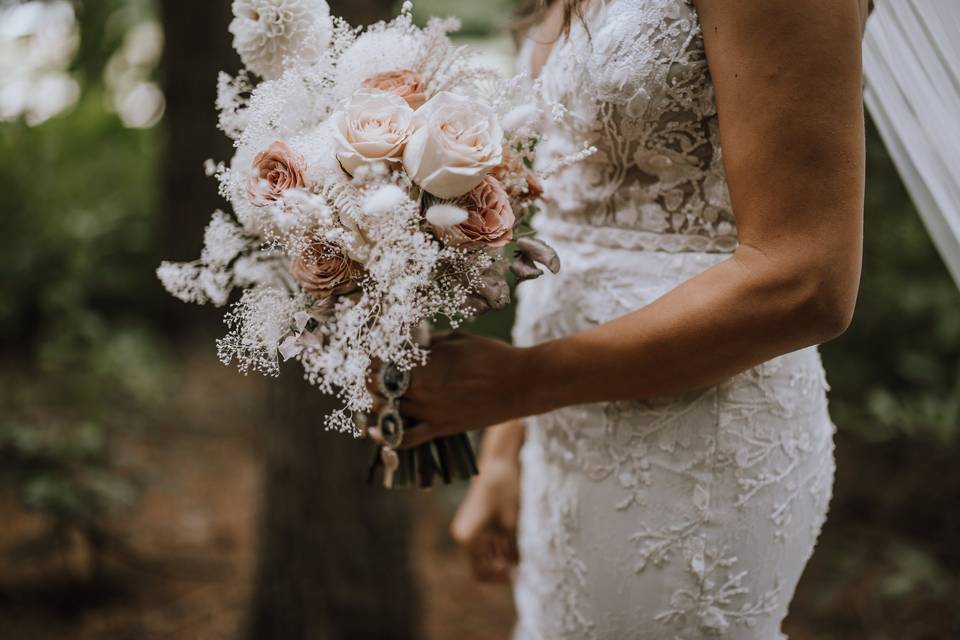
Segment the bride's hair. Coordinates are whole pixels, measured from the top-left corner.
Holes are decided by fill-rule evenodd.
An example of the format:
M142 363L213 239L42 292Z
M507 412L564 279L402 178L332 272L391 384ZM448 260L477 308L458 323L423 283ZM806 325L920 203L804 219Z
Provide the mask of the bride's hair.
M563 6L563 25L561 35L568 35L574 18L582 20L584 7L589 0L523 0L519 6L514 19L514 34L517 39L522 38L531 27L539 23L547 9L556 2L561 2Z

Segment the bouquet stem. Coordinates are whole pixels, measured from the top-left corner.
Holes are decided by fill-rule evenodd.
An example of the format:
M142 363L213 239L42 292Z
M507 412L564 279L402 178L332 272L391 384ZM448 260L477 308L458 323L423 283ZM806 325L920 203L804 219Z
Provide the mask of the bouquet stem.
M372 482L381 474L385 488L401 489L414 487L424 489L432 488L438 479L444 484L450 484L456 481L466 481L478 473L475 455L471 441L465 433L439 438L413 448L396 451L397 459L396 469L392 470L384 464L383 447L377 446L368 472L368 481Z

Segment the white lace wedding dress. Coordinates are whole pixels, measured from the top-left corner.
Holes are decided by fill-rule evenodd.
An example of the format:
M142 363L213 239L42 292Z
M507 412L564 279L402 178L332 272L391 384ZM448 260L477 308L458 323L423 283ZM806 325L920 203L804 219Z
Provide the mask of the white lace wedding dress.
M832 424L827 411L825 377L816 348L781 356L714 387L672 398L571 407L530 419L522 455L521 562L515 590L519 616L517 638L553 640L632 639L694 640L699 638L780 639L780 625L828 509L833 475ZM557 248L564 263L561 274L521 285L515 341L525 345L567 335L638 309L687 279L728 258L738 241L723 170L714 97L696 10L689 0L608 0L587 13L589 32L576 23L569 39L559 39L540 75L553 98L565 104L578 119L575 127L552 132L541 161L578 151L586 141L600 149L596 155L559 173L545 185L549 198L536 223L543 237ZM530 41L520 59L530 60Z

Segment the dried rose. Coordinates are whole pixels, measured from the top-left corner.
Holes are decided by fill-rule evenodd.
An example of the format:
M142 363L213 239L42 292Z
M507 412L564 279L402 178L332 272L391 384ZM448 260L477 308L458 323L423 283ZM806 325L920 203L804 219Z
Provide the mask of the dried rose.
M247 184L247 194L250 201L258 205L265 205L280 199L288 189L307 188L309 184L305 175L307 168L304 158L282 141L275 141L265 150L256 155L252 165L258 174L249 177Z
M408 69L402 69L380 73L364 81L363 86L369 88L377 89L391 93L403 98L412 109L416 110L426 102L426 84L421 75Z
M491 176L486 176L476 187L456 201L455 205L467 212L467 219L453 226L437 229L439 235L453 245L503 247L513 239L513 227L516 220L507 194L497 180Z
M292 259L290 265L290 273L305 291L319 300L350 292L356 288L356 277L360 267L336 247L319 240L313 242L303 251Z

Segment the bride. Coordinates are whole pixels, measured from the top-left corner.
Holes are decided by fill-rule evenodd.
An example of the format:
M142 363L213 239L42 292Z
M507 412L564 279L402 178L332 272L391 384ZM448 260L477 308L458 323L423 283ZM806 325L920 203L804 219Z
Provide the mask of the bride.
M488 427L481 449L480 471L452 525L454 537L466 547L479 578L504 579L514 574L519 638L691 640L708 637L774 640L827 512L834 469L825 377L815 345L844 332L854 309L861 259L864 153L860 42L867 4L856 0L559 0L538 9L520 61L576 117L576 126L552 133L540 154L544 163L592 144L599 152L551 177L537 229L564 259L562 273L520 286L514 345L460 333L438 339L428 366L418 370L399 408L411 422L404 447L441 435Z

